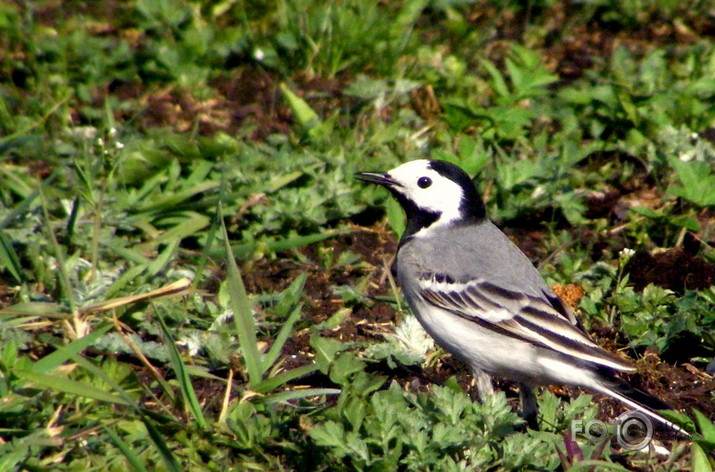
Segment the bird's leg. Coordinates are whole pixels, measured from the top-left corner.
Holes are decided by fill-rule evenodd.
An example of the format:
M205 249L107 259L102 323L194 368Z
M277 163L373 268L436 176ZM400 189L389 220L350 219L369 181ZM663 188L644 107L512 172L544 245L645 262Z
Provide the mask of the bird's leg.
M494 390L491 379L491 376L487 373L480 369L474 368L473 371L473 375L475 379L478 393L480 399L483 404L488 397L494 395Z
M538 405L533 391L530 386L520 382L520 399L522 410L522 416L526 422L528 427L535 430L537 429L537 423Z

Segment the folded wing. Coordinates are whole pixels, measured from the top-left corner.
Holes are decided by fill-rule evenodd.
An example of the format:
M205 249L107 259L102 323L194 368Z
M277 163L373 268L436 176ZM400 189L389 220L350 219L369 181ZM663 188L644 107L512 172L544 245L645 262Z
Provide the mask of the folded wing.
M621 371L632 371L636 370L630 364L598 346L583 332L576 325L572 312L565 307L560 300L551 300L545 293L543 297L536 297L506 289L480 279L464 281L456 281L444 274L422 274L418 280L418 285L423 298L435 306L508 336L514 337L560 353Z

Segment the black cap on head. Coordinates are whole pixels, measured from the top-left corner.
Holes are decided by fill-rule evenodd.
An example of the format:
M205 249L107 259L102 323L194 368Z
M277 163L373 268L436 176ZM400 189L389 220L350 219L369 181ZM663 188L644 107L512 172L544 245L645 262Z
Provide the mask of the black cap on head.
M429 167L445 177L455 182L463 189L464 195L460 206L460 210L465 217L471 219L481 219L486 217L486 210L482 199L477 190L475 185L467 173L458 166L449 162L440 160L430 160Z

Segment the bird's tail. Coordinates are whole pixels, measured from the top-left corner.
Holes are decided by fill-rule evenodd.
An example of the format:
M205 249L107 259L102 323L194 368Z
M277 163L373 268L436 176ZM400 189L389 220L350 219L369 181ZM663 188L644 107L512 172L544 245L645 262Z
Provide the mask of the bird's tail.
M674 409L659 399L643 391L631 387L621 382L608 385L598 385L597 391L620 401L634 410L641 412L649 418L666 427L670 430L678 433L689 438L690 434L674 423L659 414L656 410L670 410Z

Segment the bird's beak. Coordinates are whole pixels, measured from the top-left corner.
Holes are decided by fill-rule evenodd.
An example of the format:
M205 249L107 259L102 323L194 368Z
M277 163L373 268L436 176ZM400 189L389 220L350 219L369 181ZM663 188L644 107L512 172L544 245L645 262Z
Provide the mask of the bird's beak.
M385 173L358 172L355 175L356 178L363 181L375 184L384 186L389 188L392 187L399 186L399 183L390 177L389 174Z

